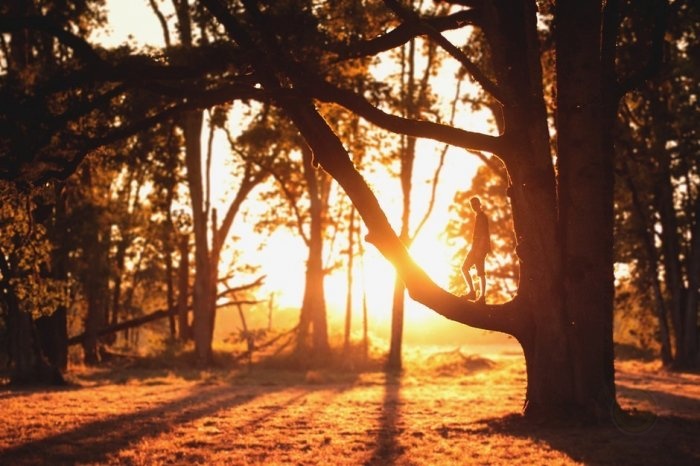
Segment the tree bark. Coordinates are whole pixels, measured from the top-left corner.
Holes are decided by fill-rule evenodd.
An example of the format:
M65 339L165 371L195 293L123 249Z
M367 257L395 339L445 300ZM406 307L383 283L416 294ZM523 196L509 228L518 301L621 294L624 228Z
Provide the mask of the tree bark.
M193 336L198 362L203 365L209 365L212 359L211 337L212 333L213 305L211 301L211 276L208 237L208 214L204 209L204 192L202 172L201 139L203 116L201 110L185 113L181 122L185 139L185 155L187 171L187 176L193 215L193 229L195 241L195 280L193 294Z
M557 60L557 142L559 219L562 260L562 311L555 327L543 321L538 325L566 336L566 344L561 348L568 370L556 379L566 407L575 413L600 418L610 414L615 398L612 333L612 316L614 292L613 261L613 148L605 138L603 125L611 122L605 111L601 49L602 6L600 2L558 2L555 29ZM539 409L551 410L551 400L531 400ZM535 377L534 381L539 385L548 383L544 377Z
M188 320L189 273L189 234L180 234L178 243L179 247L180 261L178 267L178 288L177 307L178 329L178 338L183 342L188 341L192 336L191 327Z
M306 180L310 201L309 249L307 263L305 286L301 313L300 328L304 325L311 328L311 347L315 356L322 357L328 354L329 350L324 284L325 276L325 271L323 267L323 223L322 216L323 204L322 195L317 178L316 169L313 165L313 155L308 147L302 147L304 176ZM299 342L303 349L307 343L303 340ZM304 331L300 331L300 339L305 338Z
M346 294L346 303L344 329L344 353L348 355L351 343L350 339L352 324L353 296L354 280L353 276L354 272L354 263L355 249L354 245L355 233L355 209L351 206L348 230L348 245L347 254L348 256L346 281L347 285Z
M68 360L67 327L67 310L65 305L60 304L50 316L42 316L36 320L36 326L40 338L42 351L49 363L62 371L67 370ZM54 187L52 215L45 220L49 237L54 246L51 256L51 266L50 275L53 279L67 284L68 245L66 243L66 222L65 201L62 195L62 183L56 182Z

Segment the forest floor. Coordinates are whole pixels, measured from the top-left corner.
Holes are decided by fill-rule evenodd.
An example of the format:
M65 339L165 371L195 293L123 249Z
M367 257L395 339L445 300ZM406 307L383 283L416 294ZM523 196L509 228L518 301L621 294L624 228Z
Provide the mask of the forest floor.
M480 464L700 464L700 375L665 372L656 362L629 360L616 362L619 404L634 413L611 426L537 425L520 417L525 387L524 360L517 351L467 352L463 349L443 352L415 351L401 376L391 376L379 371L284 371L260 367L205 371L172 369L123 364L101 369L73 368L69 374L71 384L61 389L12 389L0 386L0 464L122 464L131 465L188 464L324 464L403 464L407 465Z

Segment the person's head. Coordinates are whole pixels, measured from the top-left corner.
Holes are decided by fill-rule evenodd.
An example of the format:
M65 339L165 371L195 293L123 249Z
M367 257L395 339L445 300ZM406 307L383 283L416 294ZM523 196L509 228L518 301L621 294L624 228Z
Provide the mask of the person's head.
M481 210L481 203L479 198L475 196L470 199L470 204L472 208L475 212L477 212Z

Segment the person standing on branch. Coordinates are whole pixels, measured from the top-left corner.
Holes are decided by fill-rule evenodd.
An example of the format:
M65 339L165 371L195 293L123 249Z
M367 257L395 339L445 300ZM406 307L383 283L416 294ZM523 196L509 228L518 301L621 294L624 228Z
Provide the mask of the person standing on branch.
M475 213L475 222L471 246L463 263L461 269L468 288L467 299L472 300L476 300L476 292L470 272L471 267L475 266L480 284L480 294L477 302L485 304L486 283L484 266L486 255L491 252L491 248L488 219L482 208L480 199L475 196L470 199L470 204L472 209Z

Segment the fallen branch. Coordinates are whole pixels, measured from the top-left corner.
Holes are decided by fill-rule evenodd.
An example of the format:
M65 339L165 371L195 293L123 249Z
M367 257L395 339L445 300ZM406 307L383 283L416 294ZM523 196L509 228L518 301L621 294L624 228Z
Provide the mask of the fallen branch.
M107 326L97 331L97 337L102 337L123 330L140 326L153 321L173 316L177 316L179 313L177 309L170 311L162 309L149 314L132 319ZM68 339L68 346L82 343L86 337L86 333L84 332ZM217 304L216 308L234 305L238 302L234 301L221 304ZM242 304L255 304L256 302L241 301ZM192 311L192 306L189 306L187 310L188 313Z

